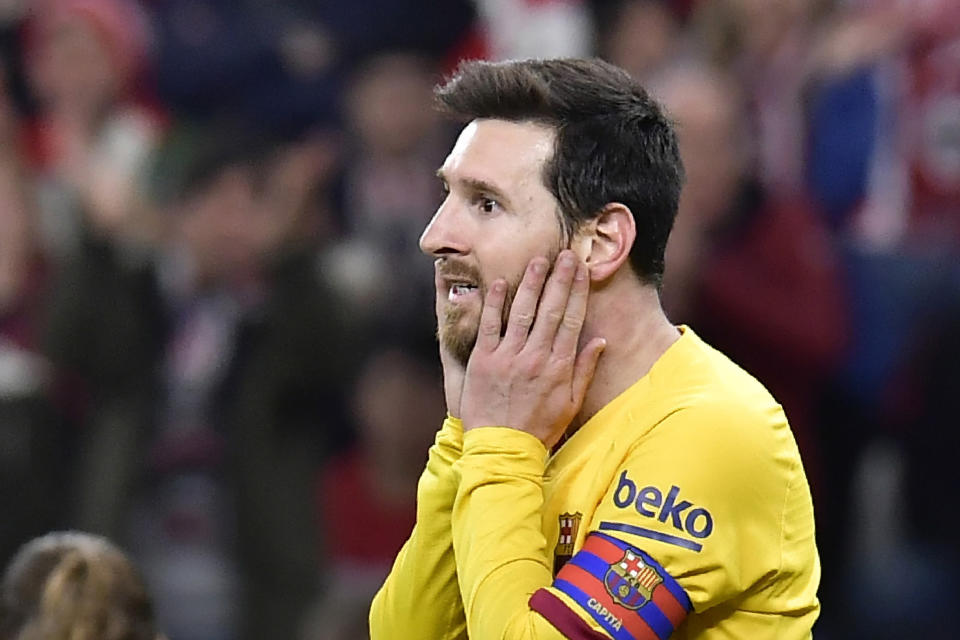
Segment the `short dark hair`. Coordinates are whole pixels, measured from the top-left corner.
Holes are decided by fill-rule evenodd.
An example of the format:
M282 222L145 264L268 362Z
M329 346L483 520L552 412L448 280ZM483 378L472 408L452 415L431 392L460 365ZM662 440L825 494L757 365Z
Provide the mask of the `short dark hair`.
M240 121L228 120L209 122L179 122L168 133L153 157L149 187L152 199L162 204L182 202L210 187L224 171L233 168L248 169L258 185L264 178L268 162L283 144L285 140Z
M630 264L644 282L660 287L664 266L664 251L676 214L684 173L673 126L660 107L627 72L600 59L554 59L498 62L470 61L462 63L451 78L434 89L439 110L458 120L491 119L546 124L557 131L553 156L545 163L543 181L559 203L566 233L573 233L582 222L595 218L608 203L620 202L633 211L638 234L630 255Z

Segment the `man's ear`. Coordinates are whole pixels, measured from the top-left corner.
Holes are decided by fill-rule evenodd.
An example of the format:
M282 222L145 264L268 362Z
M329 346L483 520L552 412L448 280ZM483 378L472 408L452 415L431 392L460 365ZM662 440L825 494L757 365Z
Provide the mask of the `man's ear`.
M618 271L628 258L636 237L636 229L633 214L626 205L619 203L608 203L602 210L599 215L582 226L572 244L589 268L592 281L597 282L605 281Z

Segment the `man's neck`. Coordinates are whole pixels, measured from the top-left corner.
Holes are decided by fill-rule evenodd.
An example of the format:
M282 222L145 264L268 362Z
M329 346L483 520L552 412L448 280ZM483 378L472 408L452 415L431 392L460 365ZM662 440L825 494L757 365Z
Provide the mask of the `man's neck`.
M581 339L584 343L592 337L605 337L607 345L599 360L595 374L579 414L571 426L577 428L650 371L655 363L680 336L679 332L670 322L662 310L657 292L650 286L640 287L630 280L612 283L591 294L590 308Z

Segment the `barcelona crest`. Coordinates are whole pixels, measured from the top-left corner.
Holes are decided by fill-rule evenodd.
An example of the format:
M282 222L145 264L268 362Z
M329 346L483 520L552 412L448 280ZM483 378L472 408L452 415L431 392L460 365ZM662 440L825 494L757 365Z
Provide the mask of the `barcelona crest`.
M582 517L580 512L574 513L563 513L559 515L559 534L554 556L554 575L556 575L559 571L574 555L574 547Z
M646 563L638 556L629 550L625 550L623 558L609 567L603 581L607 591L615 603L632 610L638 609L650 600L654 589L663 582L663 578L653 567Z

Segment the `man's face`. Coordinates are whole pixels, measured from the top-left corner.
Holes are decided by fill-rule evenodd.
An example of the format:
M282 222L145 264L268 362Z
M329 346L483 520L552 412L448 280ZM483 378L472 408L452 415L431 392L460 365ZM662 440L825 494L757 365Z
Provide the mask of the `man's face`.
M558 203L542 182L543 163L553 154L554 130L543 125L492 120L476 120L466 127L438 173L448 194L420 238L420 249L436 258L438 331L441 342L462 364L466 364L476 340L483 301L491 284L502 276L508 283L508 296L504 311L505 316L528 263L535 256L547 256L552 262L563 245Z
M210 183L200 188L183 203L183 210L180 215L177 239L188 251L195 264L198 278L208 281L215 281L232 278L249 272L255 265L257 249L255 235L259 210L252 169L245 167L230 167L222 170Z

